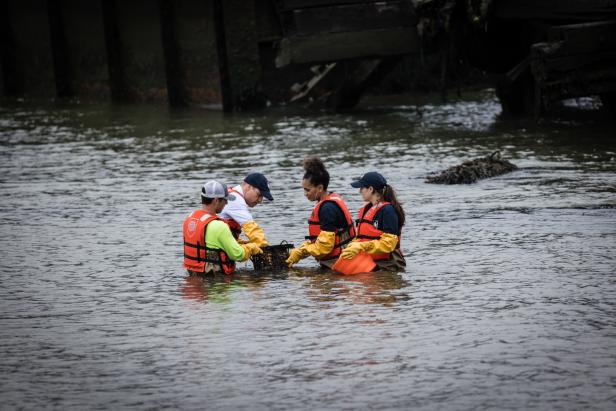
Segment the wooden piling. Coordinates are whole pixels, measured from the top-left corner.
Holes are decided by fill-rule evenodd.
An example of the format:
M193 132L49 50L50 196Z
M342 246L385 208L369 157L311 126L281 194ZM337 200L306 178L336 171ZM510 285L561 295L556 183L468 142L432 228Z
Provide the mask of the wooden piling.
M174 31L177 44L176 51L182 73L181 77L186 100L189 105L209 106L218 108L222 107L222 95L216 38L213 1L193 0L173 0L173 11L175 20Z
M116 0L101 0L102 13L103 17L103 26L105 37L105 43L107 55L109 78L109 84L112 101L117 102L124 102L128 100L124 71L123 57L121 51L121 41L116 14Z
M54 74L52 50L51 46L47 0L2 0L9 11L8 15L1 18L10 18L9 24L2 28L3 33L8 33L10 44L8 48L8 76L10 80L7 85L14 94L29 98L44 98L55 97L56 93Z
M175 16L175 12L174 5L172 0L159 0L160 19L162 47L164 55L166 80L167 82L167 91L169 104L174 107L186 106L187 102L185 88L183 79L184 75L184 71L181 65L179 53L179 46L176 33L176 28L177 22Z
M60 6L59 14L61 18L63 41L66 58L66 70L72 98L82 101L105 101L110 100L109 74L103 22L102 4L98 1L92 2L85 2L81 0L59 0Z
M218 64L222 98L223 112L229 112L233 111L234 105L233 92L229 72L227 51L224 14L222 0L213 0L214 22L216 37L216 45L218 60Z
M60 98L67 98L73 95L71 84L71 75L69 68L65 34L64 31L64 26L60 0L47 0L47 9L49 24L51 50L53 62L55 86L56 90L56 96Z
M21 91L23 79L21 78L19 70L16 69L15 42L13 33L10 6L8 1L0 1L0 59L2 86L2 94L6 96L15 96Z

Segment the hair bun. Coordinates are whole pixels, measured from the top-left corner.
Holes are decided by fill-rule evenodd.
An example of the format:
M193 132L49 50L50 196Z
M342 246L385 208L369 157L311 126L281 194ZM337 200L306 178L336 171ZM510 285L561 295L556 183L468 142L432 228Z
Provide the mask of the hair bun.
M311 156L304 159L303 163L303 167L305 171L311 174L317 174L317 175L325 173L326 171L324 164L320 158L315 156Z

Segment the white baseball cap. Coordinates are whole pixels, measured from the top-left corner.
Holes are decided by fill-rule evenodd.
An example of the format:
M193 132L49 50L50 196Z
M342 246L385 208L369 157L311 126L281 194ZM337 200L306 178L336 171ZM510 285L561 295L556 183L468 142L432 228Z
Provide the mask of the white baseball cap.
M230 200L235 200L235 196L229 193L226 185L215 180L211 180L206 182L203 186L201 192L201 196L205 198L224 198Z

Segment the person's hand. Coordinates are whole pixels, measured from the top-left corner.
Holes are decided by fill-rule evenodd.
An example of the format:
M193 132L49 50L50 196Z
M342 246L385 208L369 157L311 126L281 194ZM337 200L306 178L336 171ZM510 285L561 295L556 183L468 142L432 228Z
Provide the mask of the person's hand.
M250 220L243 225L242 228L245 234L248 238L250 243L254 243L261 247L269 245L267 240L266 240L264 231L254 220Z
M250 250L250 254L251 256L263 253L263 251L260 247L260 246L254 243L250 242L248 243L246 243L245 246Z
M353 258L359 253L363 251L365 251L365 249L368 244L368 242L361 242L355 241L350 243L347 247L343 249L341 253L341 257L344 259L349 260Z
M310 241L307 241L298 247L291 250L289 256L285 262L291 267L302 259L308 256L309 254L306 249L307 246L311 244Z
M263 251L257 244L248 242L250 243L242 244L241 245L241 246L244 250L244 258L240 261L244 261L246 260L252 256L257 254L261 254Z

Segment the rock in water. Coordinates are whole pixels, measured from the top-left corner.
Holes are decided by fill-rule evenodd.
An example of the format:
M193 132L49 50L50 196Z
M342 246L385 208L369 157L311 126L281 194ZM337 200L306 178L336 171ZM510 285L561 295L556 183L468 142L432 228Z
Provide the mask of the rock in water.
M488 156L467 161L459 165L451 167L437 174L427 176L425 182L439 184L470 184L475 182L480 179L492 177L510 172L516 170L518 167L510 162L501 158L500 152L497 151Z

